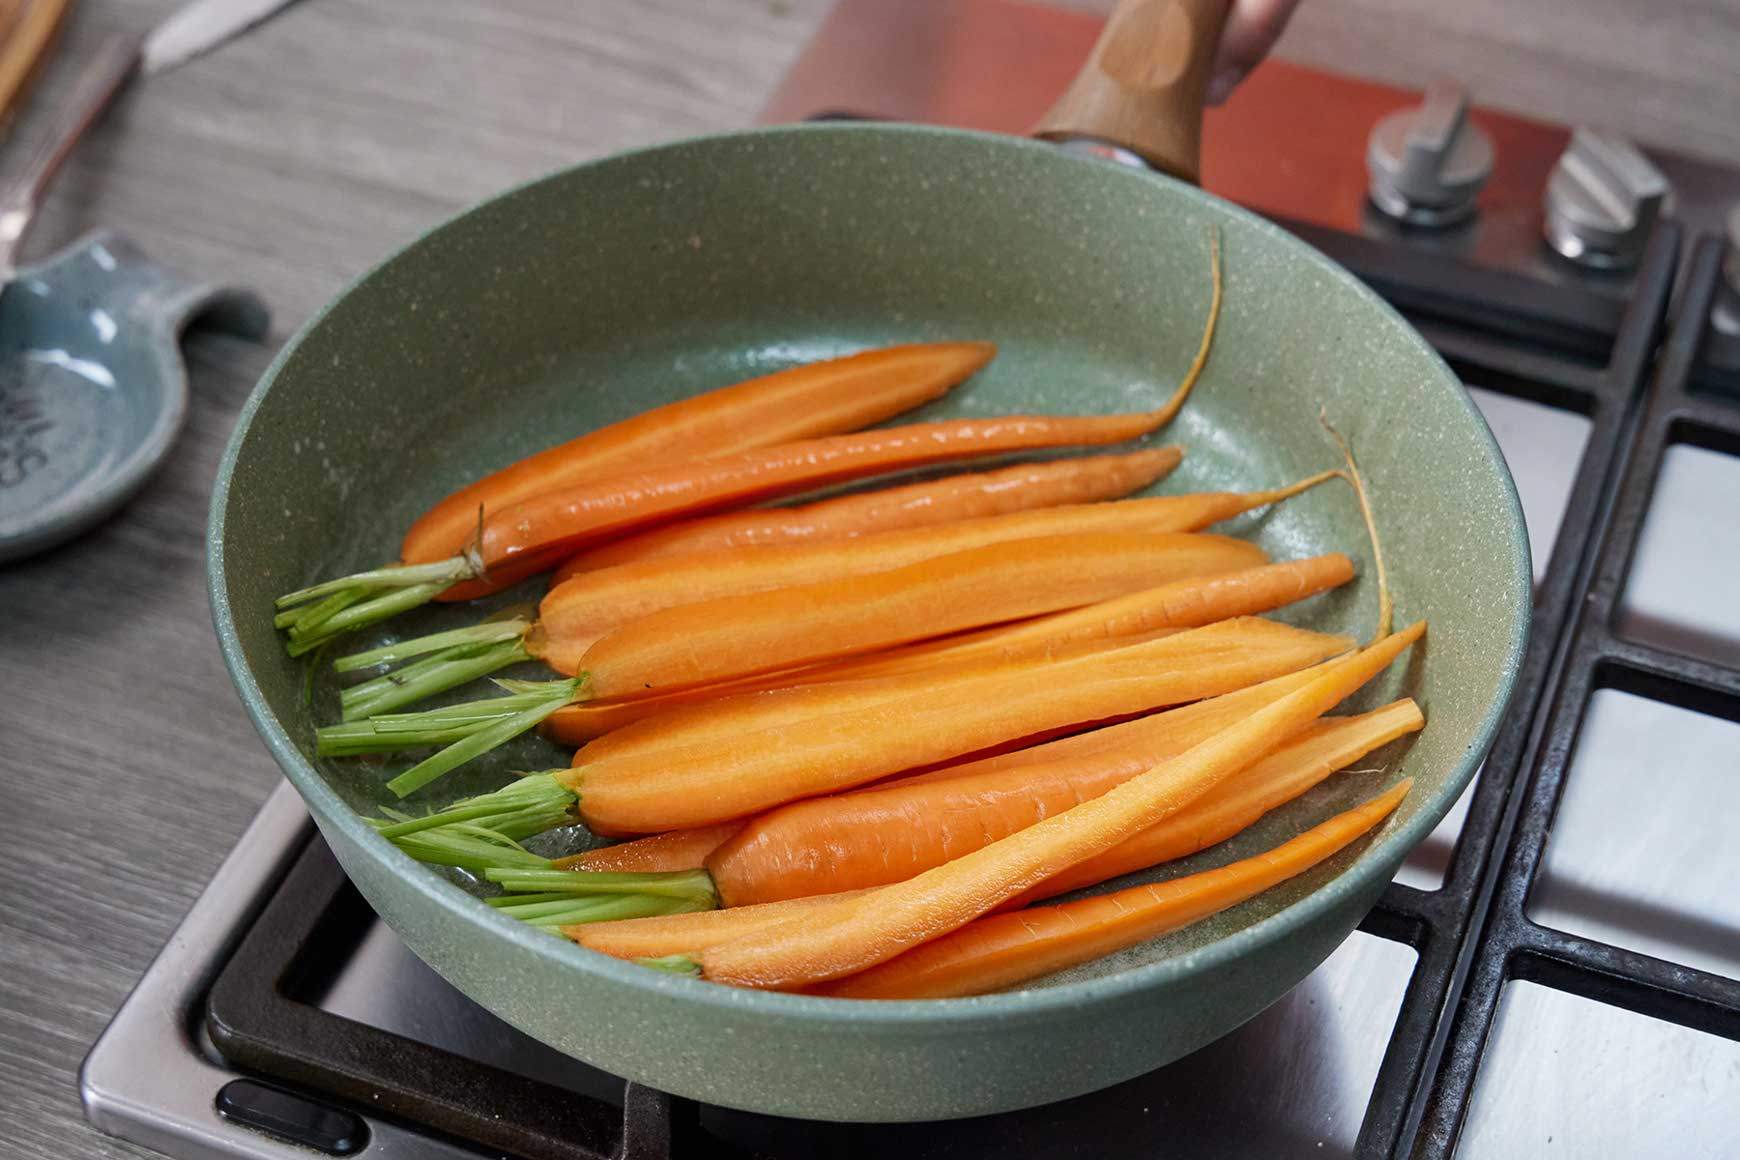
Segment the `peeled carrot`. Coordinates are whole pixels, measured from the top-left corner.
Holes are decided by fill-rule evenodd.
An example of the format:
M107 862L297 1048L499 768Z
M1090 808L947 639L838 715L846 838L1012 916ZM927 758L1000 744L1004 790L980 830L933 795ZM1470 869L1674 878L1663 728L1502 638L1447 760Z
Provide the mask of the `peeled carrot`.
M737 695L847 680L880 679L982 661L1004 662L1053 655L1079 642L1130 643L1164 629L1197 627L1223 619L1266 612L1346 582L1353 577L1353 565L1344 555L1334 554L1218 575L1185 579L1071 611L969 633L909 644L882 652L649 697L566 706L548 720L549 735L563 744L580 745L651 716Z
M553 586L581 572L633 562L735 548L785 546L845 539L879 532L980 518L1025 510L1114 499L1142 489L1174 470L1182 458L1182 450L1174 446L1113 455L1091 456L1016 465L986 472L964 474L823 500L801 506L725 513L646 531L570 557L553 575Z
M691 615L719 626L721 617L698 610L708 602L730 597L856 579L868 583L870 576L996 544L1031 543L1064 535L1181 533L1197 531L1228 516L1230 506L1240 511L1278 502L1341 473L1328 472L1285 488L1248 493L1170 496L1056 507L875 534L848 540L743 551L728 549L632 563L581 573L552 589L542 602L532 649L560 672L577 672L586 649L611 631L680 606L691 607ZM926 636L1081 604L1105 597L1089 595L1083 599L937 629ZM815 589L811 601L827 602L827 590ZM837 598L848 602L862 599L853 591ZM736 612L725 610L723 618L735 623Z
M701 868L709 854L739 829L738 823L728 823L717 826L664 832L554 860L557 868L605 872L666 872Z
M426 563L458 555L478 526L479 517L546 490L642 468L649 463L678 461L724 454L867 427L941 396L990 362L997 348L988 342L958 342L892 346L802 365L661 406L524 458L462 488L437 503L411 526L402 543L400 559L409 564Z
M1166 424L1181 408L1205 366L1211 348L1222 299L1218 233L1210 231L1212 294L1206 326L1192 365L1168 401L1156 410L1126 415L959 420L798 441L607 478L569 482L481 513L475 535L466 536L464 551L447 558L374 569L305 587L277 598L276 626L287 630L289 652L299 656L340 635L437 599L458 601L496 590L550 567L605 537L680 517L905 468L1009 452L1079 445L1105 445L1138 438Z
M1146 941L1223 911L1315 866L1338 853L1390 815L1412 787L1406 779L1383 794L1332 818L1264 854L1163 883L1140 886L1055 906L1039 907L978 919L956 931L861 972L814 988L814 993L843 998L878 999L940 998L981 994L1008 988Z
M1327 719L1305 729L1275 753L1228 779L1223 785L1192 806L1104 852L1046 880L1010 905L1018 905L1048 898L1194 853L1239 833L1267 812L1307 791L1334 772L1370 752L1424 726L1424 719L1413 700L1403 699L1356 717Z
M579 795L584 818L595 833L626 835L711 825L815 794L833 792L1065 724L1089 722L1223 693L1315 663L1347 649L1350 640L1243 617L1144 644L1089 655L1056 664L1022 664L922 682L904 696L889 698L877 688L862 708L844 708L774 727L662 750L588 763L583 749L562 784Z
M1005 905L1012 908L1182 857L1232 836L1273 806L1298 795L1336 769L1347 767L1366 753L1423 724L1416 707L1407 699L1359 717L1327 719L1309 727L1257 764L1142 835L1166 836L1142 849L1148 861L1102 857L1089 860L1055 878ZM565 932L577 941L618 957L654 957L691 952L758 930L842 897L840 893L816 894L779 900L733 904L717 875L711 879L716 897L727 910L607 922ZM1260 812L1228 807L1228 800L1251 796L1252 781L1265 781L1288 795L1284 800L1275 792ZM806 849L819 860L830 861L833 852L821 840ZM891 852L901 846L904 832L898 828L886 835ZM1134 853L1141 836L1107 853ZM954 819L936 818L935 825L955 825ZM701 914L728 914L733 918L702 918ZM693 872L700 865L669 868ZM918 818L918 826L934 820Z
M1129 732L1125 743L1090 754L960 776L909 780L793 803L758 816L707 856L704 864L724 905L733 906L899 882L980 848L1103 793L1198 744L1251 711L1252 697L1230 712L1221 698L1143 718L1144 732ZM1099 857L1129 863L1127 870L1182 856L1172 848L1218 841L1329 774L1344 751L1365 752L1422 723L1417 710L1402 709L1398 721L1361 718L1328 721L1300 747L1290 739L1272 754L1155 829L1171 827L1159 840L1146 831L1130 840L1153 858L1115 850ZM1236 801L1205 821L1197 813L1230 793ZM1295 793L1269 800L1264 790L1280 793L1297 781ZM1241 781L1250 788L1234 794Z
M1090 603L1168 581L1237 571L1268 562L1261 549L1244 540L1198 533L1082 531L991 543L870 572L713 598L630 616L612 632L575 636L550 617L527 641L528 649L559 672L588 675L593 699L638 697L738 678ZM912 533L890 533L853 542L870 550L865 562L877 560L873 541Z
M620 958L652 957L687 950L691 951L753 933L850 896L844 893L815 896L756 906L696 911L686 913L573 925L559 928L564 935L584 946Z
M974 852L907 880L701 952L696 963L704 977L720 982L757 988L795 989L860 972L953 931L1077 863L1101 853L1158 822L1273 749L1280 740L1308 724L1381 671L1425 631L1424 621L1324 668L1313 681L1178 756L1094 798ZM1155 647L1190 638L1189 632Z
M1150 714L1139 719L990 757L946 764L928 772L878 783L873 787L815 801L848 804L861 795L888 788L972 777L1000 771L1020 774L1032 766L1053 766L1066 762L1087 765L1109 750L1143 753L1193 722L1213 733L1313 680L1316 674L1313 669L1305 669L1176 709ZM659 833L559 860L557 866L574 869L637 871L674 871L706 868L707 859L722 844L745 829L809 803L797 803L744 822L731 822L707 828Z

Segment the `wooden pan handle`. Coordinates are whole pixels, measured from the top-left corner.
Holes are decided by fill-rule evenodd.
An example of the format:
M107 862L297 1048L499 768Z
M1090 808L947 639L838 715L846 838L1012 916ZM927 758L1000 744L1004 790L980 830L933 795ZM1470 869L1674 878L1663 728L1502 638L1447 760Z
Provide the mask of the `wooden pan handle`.
M1210 70L1231 0L1120 0L1081 72L1034 128L1033 135L1052 140L1080 137L1096 138L1127 149L1156 168L1193 183L1199 181L1202 116Z

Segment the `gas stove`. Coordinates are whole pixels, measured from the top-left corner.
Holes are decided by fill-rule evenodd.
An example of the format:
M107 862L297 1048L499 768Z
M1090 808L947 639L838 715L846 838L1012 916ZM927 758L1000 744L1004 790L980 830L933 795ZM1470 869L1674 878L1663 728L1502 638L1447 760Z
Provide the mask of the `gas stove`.
M96 1127L176 1157L406 1157L1211 1156L1488 1157L1520 1153L1740 1155L1740 903L1730 888L1740 864L1723 823L1740 809L1740 629L1733 579L1740 571L1740 299L1723 274L1740 272L1721 235L1740 172L1479 109L1452 83L1435 83L1424 96L1269 62L1209 121L1203 184L1278 220L1362 276L1408 315L1466 381L1516 475L1535 556L1534 634L1517 699L1480 776L1351 939L1288 996L1228 1037L1173 1065L1106 1091L1023 1112L937 1125L823 1125L698 1105L605 1074L540 1046L466 1000L408 953L349 886L288 786L280 786L86 1059L81 1092ZM996 0L850 0L837 8L770 104L765 120L876 116L1020 132L1064 85L1096 34L1091 16Z

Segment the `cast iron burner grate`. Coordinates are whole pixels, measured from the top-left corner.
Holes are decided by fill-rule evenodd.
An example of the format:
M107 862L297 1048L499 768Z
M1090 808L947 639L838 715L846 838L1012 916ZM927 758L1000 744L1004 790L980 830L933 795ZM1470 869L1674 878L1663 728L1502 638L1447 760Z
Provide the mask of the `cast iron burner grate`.
M1619 639L1609 626L1665 446L1683 440L1740 452L1740 413L1688 387L1719 272L1720 244L1700 245L1652 393L1645 392L1673 286L1679 231L1668 223L1658 228L1622 311L1591 310L1587 293L1572 286L1534 286L1531 312L1556 321L1519 340L1515 323L1491 326L1494 300L1475 277L1425 253L1385 251L1375 268L1370 242L1302 226L1296 231L1392 296L1467 382L1587 416L1592 424L1553 555L1536 589L1532 639L1515 702L1488 758L1443 884L1430 892L1393 884L1361 929L1412 948L1418 956L1357 1138L1360 1157L1446 1157L1455 1147L1500 992L1508 979L1525 978L1732 1038L1740 1038L1740 982L1538 927L1523 915L1586 698L1600 684L1645 685L1654 696L1740 718L1740 673ZM318 838L312 838L216 980L209 998L207 1028L220 1051L237 1067L342 1107L409 1121L456 1141L525 1160L749 1155L705 1130L701 1106L628 1082L620 1105L550 1085L323 1010L311 999L375 920ZM911 1126L798 1124L766 1118L780 1154L869 1155L892 1151L964 1157L1008 1153L1007 1116L924 1126L920 1149Z

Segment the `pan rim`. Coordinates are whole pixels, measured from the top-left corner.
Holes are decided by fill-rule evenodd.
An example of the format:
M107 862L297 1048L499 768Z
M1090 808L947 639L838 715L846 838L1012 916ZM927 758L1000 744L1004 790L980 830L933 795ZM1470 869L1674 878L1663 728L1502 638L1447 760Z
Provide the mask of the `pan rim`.
M896 1029L985 1022L1040 1021L1159 988L1238 960L1310 923L1371 884L1381 868L1402 858L1434 828L1474 777L1513 698L1530 631L1532 582L1529 547L1515 483L1488 425L1451 369L1406 319L1353 274L1305 242L1254 212L1163 174L1144 172L1061 150L1047 142L955 128L870 122L829 122L755 128L696 136L607 155L535 177L474 203L418 234L353 279L308 319L277 353L238 414L214 482L207 526L207 583L214 625L225 664L257 733L322 825L332 824L450 918L534 955L644 993L727 1012ZM271 711L243 653L227 594L225 531L230 484L255 415L286 364L307 338L357 289L407 252L478 211L526 190L601 166L627 164L708 145L828 135L960 140L1120 171L1112 180L1161 183L1206 211L1231 217L1269 240L1298 252L1385 317L1441 370L1443 383L1474 423L1479 447L1501 483L1517 594L1506 654L1500 663L1496 690L1455 770L1411 818L1398 826L1384 825L1341 874L1293 904L1201 948L1090 979L971 997L921 1000L847 1000L736 988L654 971L585 948L512 919L404 854L355 815L297 749L284 726Z

